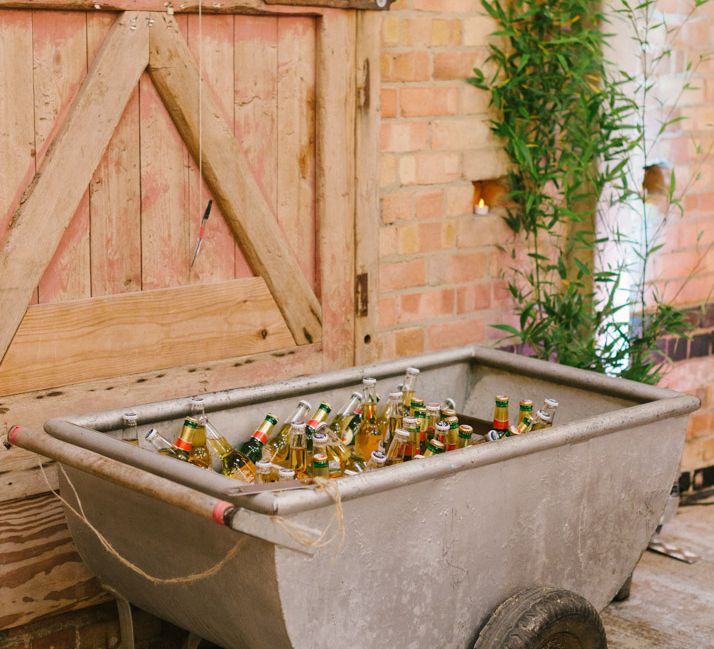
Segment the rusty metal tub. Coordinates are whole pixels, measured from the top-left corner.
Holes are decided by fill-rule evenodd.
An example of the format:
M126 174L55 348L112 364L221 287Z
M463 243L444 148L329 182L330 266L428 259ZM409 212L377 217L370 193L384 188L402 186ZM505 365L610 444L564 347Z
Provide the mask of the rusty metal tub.
M561 403L553 428L339 480L345 535L322 548L304 544L296 529L313 538L331 522L337 509L331 494L309 489L236 497L233 481L116 440L123 410L48 421L45 433L14 428L13 442L59 460L72 484L62 478L62 494L76 507L75 488L87 519L119 553L151 576L139 574L112 555L85 522L68 512L68 522L79 551L92 571L132 603L219 645L232 648L295 649L471 647L490 613L510 595L528 587L548 585L576 592L602 610L631 573L657 525L677 473L688 413L699 407L695 397L475 346L467 347L264 385L204 394L209 418L237 444L268 409L284 417L299 397L340 403L364 376L374 376L382 393L391 391L410 364L422 369L417 390L424 395L455 398L462 413L488 418L496 392L540 400L554 395ZM126 404L138 414L140 427L174 435L188 409L188 398L144 405ZM160 581L210 568L240 542L240 546L216 573L188 584Z

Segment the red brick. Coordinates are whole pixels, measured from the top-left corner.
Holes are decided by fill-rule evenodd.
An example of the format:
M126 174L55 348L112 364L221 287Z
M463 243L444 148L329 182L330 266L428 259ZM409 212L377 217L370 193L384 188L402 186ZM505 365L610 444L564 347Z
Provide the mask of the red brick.
M489 273L491 261L491 255L486 253L472 253L468 254L443 254L430 257L428 261L429 266L428 275L430 285L454 284L465 283L484 278Z
M382 118L389 118L396 117L397 113L397 88L382 88L380 95L380 113Z
M403 152L414 151L428 148L429 134L430 129L428 124L424 122L389 122L381 124L381 136L380 138L382 151L395 152Z
M424 81L429 79L429 54L425 51L409 51L400 53L383 53L381 60L382 80L386 82L394 81L395 82Z
M384 292L409 288L414 287L423 286L425 282L425 265L423 257L409 261L394 263L382 264L380 268L380 291Z
M389 328L397 324L397 305L398 297L387 297L379 299L378 310L379 328Z
M420 247L419 230L417 224L407 224L399 227L398 230L398 253L401 255L410 255L420 251Z
M484 55L482 52L470 51L450 51L435 53L433 61L433 78L436 80L460 80L464 81L473 74L473 69L480 66L484 59Z
M453 185L447 189L447 199L446 216L459 216L468 214L472 214L472 204L474 191L472 183Z
M444 192L440 190L428 191L417 194L415 198L415 215L417 219L433 219L442 217L444 214Z
M400 296L397 317L399 323L411 323L439 318L454 314L455 294L455 289L443 289L429 292L404 294Z
M422 328L409 328L395 331L395 352L398 357L415 355L424 352L424 332Z
M416 154L416 182L423 185L432 184L448 183L457 180L461 177L461 158L457 153L435 152L428 152Z
M431 325L428 329L428 348L433 350L479 342L483 341L485 336L485 326L482 320L474 318L455 320L450 322Z
M710 466L714 460L714 436L703 440L702 446L703 466Z
M489 144L491 137L490 128L484 119L476 119L472 117L461 119L439 120L431 121L431 142L433 150L445 150L458 151L468 149L474 149Z
M414 47L421 47L426 48L431 43L432 31L432 18L424 17L419 16L405 19L405 23L406 41L409 46Z
M407 117L454 115L459 112L459 87L437 86L435 87L404 87L399 90L399 99L401 115Z
M699 411L689 415L687 434L687 439L694 439L704 437L714 437L714 413L710 411Z
M457 290L457 313L460 314L491 308L492 287L491 283L481 283L459 288Z
M461 44L462 40L462 21L457 19L433 19L431 26L431 34L430 43L432 47L438 47L457 46Z
M455 236L456 230L454 222L450 220L445 220L434 223L426 223L418 226L419 243L420 241L419 251L426 253L454 247L456 240Z
M389 224L399 220L411 220L413 213L413 195L407 192L396 192L383 195L381 202L382 223Z
M502 245L511 239L511 232L501 215L492 213L485 216L468 215L458 220L457 229L457 245L461 248L471 248L485 246Z
M383 188L389 187L395 184L398 180L397 165L397 157L394 155L382 154L379 161L380 167L380 187Z
M414 9L421 11L464 13L475 13L482 9L480 0L413 0ZM391 11L395 8L392 6Z
M397 254L398 250L398 235L397 228L392 226L380 227L379 238L379 256L383 259Z

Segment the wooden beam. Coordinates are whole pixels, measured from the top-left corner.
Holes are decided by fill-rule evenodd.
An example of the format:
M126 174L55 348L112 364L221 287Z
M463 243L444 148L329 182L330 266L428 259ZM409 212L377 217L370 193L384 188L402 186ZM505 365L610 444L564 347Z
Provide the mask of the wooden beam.
M264 278L297 344L312 343L321 337L321 306L283 238L274 215L253 179L245 154L235 139L212 98L207 91L203 96L202 152L204 177L218 205L234 232L248 262L256 273ZM199 71L172 15L157 15L150 31L149 56L149 73L177 128L195 159L199 160L199 120L198 103Z
M0 395L15 394L35 389L49 388L95 379L180 366L188 363L205 362L283 348L292 344L292 338L262 278L245 278L226 282L124 294L30 307L0 368Z
M118 19L97 56L74 101L69 113L14 216L0 254L0 302L3 306L3 316L0 320L0 358L4 357L26 310L34 289L51 259L87 187L139 78L148 61L148 28L146 15L130 11Z
M22 625L43 616L84 608L110 599L82 561L74 545L65 521L62 505L52 494L39 497L0 504L0 622L0 630Z
M316 97L317 109L317 207L324 331L323 340L326 370L349 366L354 363L354 172L355 58L355 13L327 9L318 24L317 45L317 60L318 64Z
M164 0L95 0L0 0L0 8L42 10L40 9L99 11L155 11L166 12L170 3L174 13L198 13L199 4L198 0L190 0L168 3ZM219 3L209 2L202 3L202 13L213 14L252 13L274 12L279 7L270 8L269 5L284 5L288 12L293 7L330 7L344 9L387 9L394 0L386 0L382 7L377 0L264 0L227 0Z
M370 12L357 14L356 60L358 93L355 126L355 190L356 194L355 217L355 292L357 302L355 320L355 364L365 364L374 362L378 359L377 339L377 309L379 261L380 204L379 199L379 139L380 121L379 106L380 84L380 43L382 15Z

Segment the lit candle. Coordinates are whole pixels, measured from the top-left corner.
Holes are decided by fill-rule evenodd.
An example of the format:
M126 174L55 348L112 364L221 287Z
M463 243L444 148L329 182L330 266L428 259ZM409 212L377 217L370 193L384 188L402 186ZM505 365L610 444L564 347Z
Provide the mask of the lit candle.
M489 211L489 206L485 204L483 198L480 198L478 204L474 206L474 213L477 215L487 215Z

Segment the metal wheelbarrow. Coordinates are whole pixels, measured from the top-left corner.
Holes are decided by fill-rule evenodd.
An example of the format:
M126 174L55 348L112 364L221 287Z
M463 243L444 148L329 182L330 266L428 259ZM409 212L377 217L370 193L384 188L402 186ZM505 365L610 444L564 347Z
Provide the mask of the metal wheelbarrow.
M467 347L264 385L204 394L209 419L237 445L268 410L285 417L299 397L340 403L365 375L376 377L382 394L391 391L410 364L422 369L417 392L435 398L454 397L462 413L488 419L497 392L540 401L551 395L561 401L554 427L338 480L339 494L317 488L237 496L234 481L117 440L122 413L130 408L138 414L141 431L153 427L173 437L188 411L188 398L46 422L46 433L15 427L9 435L13 443L58 460L70 531L84 561L103 583L130 602L222 647L241 649L425 649L606 648L598 611L608 604L630 576L657 525L677 473L688 413L699 407L696 397L475 346Z

